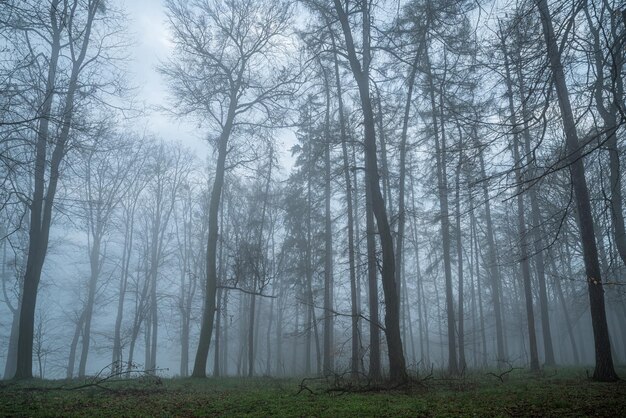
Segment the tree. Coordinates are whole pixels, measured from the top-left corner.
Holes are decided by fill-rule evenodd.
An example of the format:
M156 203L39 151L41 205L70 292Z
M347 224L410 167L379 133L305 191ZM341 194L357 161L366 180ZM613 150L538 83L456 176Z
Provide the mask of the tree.
M199 342L192 375L196 377L205 377L207 359L216 305L217 267L218 213L226 168L227 155L232 148L230 141L231 137L241 135L247 128L272 126L278 121L279 101L290 94L293 77L281 63L280 50L289 27L293 7L287 2L236 0L230 2L169 0L166 5L178 57L162 66L160 70L169 82L174 97L178 115L192 114L211 127L218 135L211 141L217 151L217 160L208 213L207 272L205 299Z
M102 286L99 281L105 260L107 240L112 224L114 214L120 202L132 187L132 183L137 177L130 175L137 165L141 161L140 150L133 149L132 144L117 137L117 133L98 132L93 144L86 152L83 170L80 176L84 181L82 194L83 198L85 215L85 222L88 238L88 253L90 272L87 287L87 299L76 325L80 330L82 344L78 374L81 378L85 376L87 361L91 339L91 332L92 320L97 293ZM72 345L68 370L68 378L73 377L74 359L73 351L76 345Z
M539 371L539 364L536 337L530 271L524 203L522 185L524 181L521 170L522 161L519 150L520 145L519 134L519 126L517 120L517 116L514 104L513 85L506 42L503 34L501 34L501 45L504 58L505 72L505 80L507 88L508 105L510 114L510 125L512 130L513 142L510 146L512 151L514 165L515 177L517 184L516 196L520 255L520 259L525 296L530 354L530 367L531 371Z
M90 69L102 63L107 46L107 32L94 30L95 26L101 25L106 28L107 12L101 0L91 0L84 2L76 0L53 0L44 5L37 2L26 2L18 7L14 4L9 5L15 12L9 25L24 36L25 45L29 45L32 59L40 61L41 75L45 82L43 86L33 86L41 91L32 119L36 120L34 168L32 172L33 191L29 198L30 219L29 230L29 248L21 302L16 378L32 378L32 355L35 312L39 282L48 247L53 208L63 162L75 132L75 116L79 108L78 103L85 92L82 87L89 84L88 77ZM94 80L93 89L96 93L86 94L85 97L94 96L103 86ZM96 37L97 48L91 48L92 36ZM69 64L61 58L69 56ZM60 113L56 113L60 104Z
M589 194L586 178L582 152L571 104L560 51L555 34L551 14L546 0L536 0L542 24L547 56L549 61L559 105L564 132L568 166L572 185L575 195L578 220L580 231L580 238L583 249L585 270L589 296L593 330L594 334L595 356L596 361L593 378L599 381L613 381L618 379L613 363L605 308L603 287Z
M375 216L381 243L383 257L382 266L382 281L385 298L385 333L387 341L390 372L390 379L395 380L402 380L406 378L406 368L400 331L399 302L395 280L395 262L393 242L384 200L380 188L376 146L375 119L370 92L370 85L369 74L371 57L370 36L371 19L370 12L371 3L367 1L362 1L359 11L362 17L362 60L358 58L349 17L350 12L339 0L334 0L334 11L341 26L347 52L348 61L358 87L364 126L364 141L366 180L367 188L370 194L372 209Z

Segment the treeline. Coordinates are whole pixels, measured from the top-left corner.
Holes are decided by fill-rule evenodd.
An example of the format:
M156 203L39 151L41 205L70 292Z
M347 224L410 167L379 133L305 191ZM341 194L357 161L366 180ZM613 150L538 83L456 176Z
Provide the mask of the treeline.
M0 82L1 242L2 254L4 378L84 376L104 368L115 375L144 370L185 376L346 374L396 380L437 367L454 376L475 369L517 364L538 372L543 366L595 364L594 379L617 380L614 363L626 360L625 296L626 238L623 215L622 172L626 118L624 88L626 16L618 1L548 3L544 0L497 3L419 0L400 2L338 1L165 1L173 56L157 68L171 94L167 111L172 118L193 121L208 138L208 163L182 146L156 139L157 133L139 133L132 124L139 115L123 77L128 42L122 13L111 0L5 1L0 6ZM288 131L295 136L289 150L280 149Z

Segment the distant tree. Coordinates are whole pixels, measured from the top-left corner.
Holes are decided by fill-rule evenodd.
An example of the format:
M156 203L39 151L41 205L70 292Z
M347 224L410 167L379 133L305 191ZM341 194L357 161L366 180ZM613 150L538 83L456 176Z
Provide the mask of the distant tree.
M132 182L137 179L133 171L142 159L141 150L133 147L131 142L119 137L117 132L98 132L92 144L85 151L84 161L80 168L81 187L80 197L84 212L84 223L88 238L88 255L90 272L87 284L87 298L75 326L79 329L74 335L80 335L82 340L78 374L81 378L85 376L90 344L92 321L97 294L102 285L99 281L106 259L107 239L110 235L114 215L120 202L132 188ZM68 372L68 378L73 377L76 344L71 344Z

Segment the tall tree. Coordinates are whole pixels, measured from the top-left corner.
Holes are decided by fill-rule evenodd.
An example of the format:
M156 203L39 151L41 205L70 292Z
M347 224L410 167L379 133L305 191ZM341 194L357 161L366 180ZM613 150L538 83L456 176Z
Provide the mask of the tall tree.
M501 46L504 58L505 72L505 82L507 87L507 91L510 125L512 132L513 142L511 146L515 176L515 180L517 184L516 192L517 214L519 247L520 251L520 260L525 297L530 354L530 367L531 371L539 371L539 365L535 326L533 303L533 298L531 286L531 276L528 249L524 199L522 187L524 181L521 170L522 161L519 150L520 145L519 134L519 128L516 110L514 105L513 84L509 60L509 55L504 35L501 32Z
M69 148L79 101L83 94L82 86L89 83L86 78L91 68L102 63L101 53L106 46L106 30L96 31L94 27L106 19L106 12L101 0L78 1L53 0L48 3L28 2L14 9L12 24L16 30L24 33L25 45L41 47L40 52L31 48L32 59L41 60L42 77L45 81L38 104L34 106L36 125L34 168L32 175L33 192L29 199L30 218L29 231L29 248L20 307L20 316L16 378L32 378L32 361L35 312L40 279L48 248L53 209L63 163ZM90 46L92 35L102 40L101 47L94 51ZM93 83L94 92L100 91L101 83ZM61 60L61 56L69 58L68 68ZM64 69L70 74L61 77Z
M561 114L565 138L565 145L567 152L567 161L572 185L575 195L578 220L589 297L595 348L595 366L593 378L599 381L613 381L618 379L613 362L605 307L604 294L593 219L582 151L571 104L562 59L562 54L557 42L550 10L546 0L535 0L540 16L542 24L547 56L552 74Z
M252 126L261 127L275 125L277 121L277 101L290 94L293 79L282 64L279 53L287 36L292 13L292 5L288 2L237 0L229 2L168 0L166 6L174 43L177 47L177 58L162 66L160 70L169 81L175 101L176 113L181 116L191 114L210 126L217 135L211 141L218 153L208 212L208 225L206 283L204 306L199 341L192 376L205 378L207 361L216 306L217 268L218 212L220 203L231 137Z
M399 300L395 280L395 261L393 243L386 207L380 188L376 146L375 119L370 93L371 35L371 4L368 0L361 2L360 8L362 31L362 59L358 57L347 7L339 0L334 0L334 10L341 26L347 52L349 64L358 87L364 126L364 140L366 177L367 187L371 196L372 210L375 216L381 243L383 257L382 266L382 281L385 298L385 333L387 342L390 372L390 379L395 380L402 380L406 378L406 367L400 331L400 321Z

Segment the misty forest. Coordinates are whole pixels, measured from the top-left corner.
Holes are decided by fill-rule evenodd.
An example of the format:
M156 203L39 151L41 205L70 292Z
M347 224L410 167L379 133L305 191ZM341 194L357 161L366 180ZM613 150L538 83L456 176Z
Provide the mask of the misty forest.
M132 400L138 391L157 403L136 414L292 416L381 415L533 415L558 406L557 413L626 415L626 388L615 382L626 375L626 243L623 170L626 165L626 7L618 0L179 0L1 0L0 5L0 345L0 410L3 415L88 415L101 408L115 415L150 406Z

